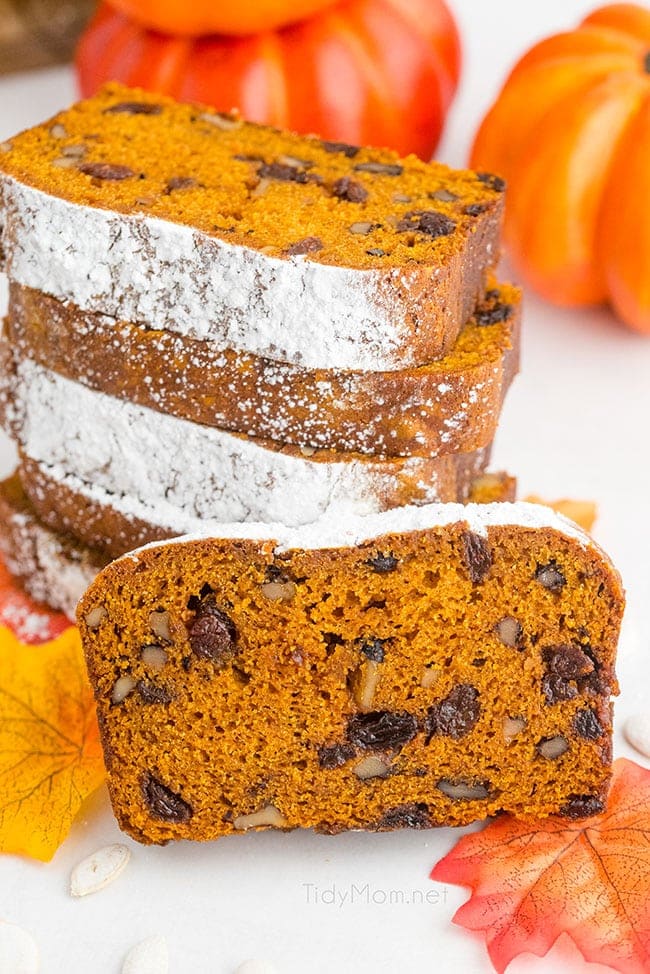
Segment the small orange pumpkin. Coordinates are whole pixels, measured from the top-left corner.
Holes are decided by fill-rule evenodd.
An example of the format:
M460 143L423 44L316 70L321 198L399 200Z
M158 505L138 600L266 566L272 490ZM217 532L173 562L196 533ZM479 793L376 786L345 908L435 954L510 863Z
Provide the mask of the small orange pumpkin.
M169 0L110 0L113 7L143 26L166 33L188 36L217 33L239 35L274 29L306 18L333 4L337 0L222 0L215 3L215 0Z
M426 159L433 152L458 81L461 49L456 25L443 0L349 0L294 26L241 38L219 36L191 39L151 32L103 4L81 39L76 61L81 93L89 96L105 81L114 80L168 94L181 100L205 102L222 111L237 107L247 119L305 133L314 133L326 139L391 147L403 154L413 152Z
M480 127L471 154L471 165L499 172L508 180L505 233L510 255L523 278L544 297L559 304L576 305L610 302L624 323L639 331L650 332L650 67L650 10L634 4L616 4L597 9L575 30L547 38L531 49L515 66L497 100Z

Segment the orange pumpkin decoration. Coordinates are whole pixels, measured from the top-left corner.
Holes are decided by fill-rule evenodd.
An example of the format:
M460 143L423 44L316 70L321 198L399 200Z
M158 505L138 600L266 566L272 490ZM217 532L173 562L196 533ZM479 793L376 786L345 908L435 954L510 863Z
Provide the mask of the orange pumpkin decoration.
M576 30L552 36L533 47L516 65L497 100L482 123L471 154L471 165L499 172L508 180L505 235L511 258L525 280L549 300L571 306L609 301L623 321L639 331L650 332L650 103L650 10L633 4L614 4L594 11Z
M414 152L428 159L438 142L447 109L457 87L460 65L459 36L453 19L442 0L348 0L300 24L243 38L218 36L190 39L150 32L103 4L81 39L77 57L77 70L82 94L91 95L104 81L115 80L172 95L180 100L205 102L223 111L237 107L247 119L340 141L393 147L400 153Z
M158 31L187 36L217 33L240 35L275 29L308 17L333 4L336 0L224 0L220 3L213 0L159 0L110 0L113 7L144 26Z

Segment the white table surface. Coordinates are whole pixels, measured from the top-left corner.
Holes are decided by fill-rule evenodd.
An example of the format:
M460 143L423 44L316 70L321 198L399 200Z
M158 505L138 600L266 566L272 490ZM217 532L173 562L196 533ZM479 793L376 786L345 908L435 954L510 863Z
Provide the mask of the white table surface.
M180 844L161 849L140 847L119 834L103 791L51 863L46 866L12 857L0 858L0 917L29 928L41 948L43 974L112 974L119 971L125 951L138 940L158 933L168 937L171 974L230 974L248 956L272 960L279 974L462 972L476 974L492 970L480 939L450 924L452 913L466 898L466 891L433 883L427 878L432 865L451 848L461 833L450 830L328 837L304 833L246 835L206 845ZM506 403L494 463L518 474L521 492L597 500L600 512L596 535L620 568L630 597L618 663L622 692L616 707L616 754L634 756L621 737L625 715L647 708L650 647L650 536L647 513L650 485L647 423L650 416L650 340L623 330L606 310L572 311L554 309L527 294L523 370ZM451 0L464 32L466 64L463 84L438 157L457 165L465 162L471 136L510 64L535 38L574 23L592 4L578 0L546 0L542 5L513 0ZM74 98L72 72L60 69L0 81L0 139L44 118ZM105 842L126 841L134 854L126 873L112 886L87 900L75 901L66 892L71 867ZM559 943L545 959L523 956L511 964L508 972L602 972L609 969L585 964L570 943ZM10 447L1 443L0 465L7 470L12 460Z

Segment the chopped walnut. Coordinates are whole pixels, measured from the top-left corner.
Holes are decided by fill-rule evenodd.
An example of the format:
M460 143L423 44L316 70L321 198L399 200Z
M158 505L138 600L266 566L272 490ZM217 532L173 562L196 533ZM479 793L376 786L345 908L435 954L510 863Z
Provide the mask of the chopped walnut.
M506 741L510 741L519 734L526 728L526 721L524 718L516 717L505 717L503 720L503 735Z
M486 783L461 780L442 779L437 783L437 788L445 795L453 800L478 800L488 798L489 791Z
M436 685L442 673L442 669L431 666L424 666L422 672L420 682L420 686L425 689L429 689Z
M171 634L169 613L164 610L155 610L150 613L149 618L149 624L154 634L160 639L169 644L173 642Z
M457 200L458 196L452 192L444 188L428 193L429 198L444 202L453 202Z
M199 119L225 131L231 131L240 128L243 123L241 119L236 116L222 113L206 113L200 114Z
M359 666L356 672L353 683L355 701L360 710L365 713L372 710L375 693L380 679L381 664L375 660L367 659Z
M495 628L499 640L506 646L514 648L520 648L523 641L523 629L520 623L514 618L510 616L506 616L497 623Z
M167 654L165 650L161 645L145 645L141 650L141 659L147 668L155 672L161 672L167 662Z
M281 812L274 806L270 804L256 812L238 816L233 820L233 825L235 829L242 830L259 827L271 827L280 828L284 827L288 824Z
M349 232L356 235L366 235L374 229L376 225L367 221L359 221L349 225Z
M266 192L271 184L271 180L266 178L262 178L250 192L250 196L255 198L264 196Z
M156 103L146 102L128 101L115 104L104 110L104 114L150 115L148 116L158 115L162 113L162 106Z
M403 171L403 167L398 164L389 164L376 161L371 161L357 164L353 168L357 171L367 172L379 175L400 176Z
M560 757L569 749L568 741L563 736L559 735L554 737L542 739L537 746L538 753L543 757L550 760L554 760Z
M277 160L277 163L299 169L311 169L315 164L312 160L307 160L289 155L280 155Z
M366 780L378 777L384 777L388 775L390 771L390 766L383 757L371 755L364 758L352 769L354 774L361 780Z
M87 613L84 620L89 629L96 630L107 616L107 611L105 607L100 605L93 608Z
M279 579L266 582L261 585L261 591L264 596L271 601L291 601L294 597L296 593L296 585L292 580L288 579L285 580Z
M87 151L85 146L81 144L73 144L62 147L61 152L64 157L72 159L78 159L83 158Z
M126 674L117 678L113 687L111 695L111 703L115 705L122 703L127 696L135 689L137 682L131 675Z

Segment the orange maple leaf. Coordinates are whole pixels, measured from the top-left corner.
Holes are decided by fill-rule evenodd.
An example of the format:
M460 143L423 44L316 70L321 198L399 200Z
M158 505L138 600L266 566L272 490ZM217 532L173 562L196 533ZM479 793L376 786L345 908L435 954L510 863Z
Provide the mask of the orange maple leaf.
M55 640L38 646L24 645L5 627L0 625L0 852L25 854L44 861L49 860L68 833L72 823L83 802L103 781L105 776L92 693L87 680L78 629L70 627Z
M513 958L526 951L543 957L563 932L569 934L587 961L607 965L624 974L640 974L650 972L650 772L627 760L616 760L607 811L576 823L555 817L540 822L518 821L507 815L496 819L482 831L463 837L454 849L433 868L431 878L472 888L471 898L455 913L454 922L470 930L483 932L493 966L502 973Z

